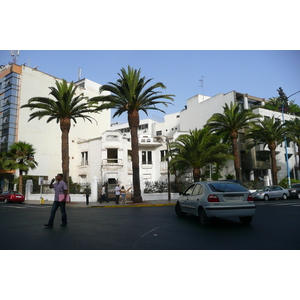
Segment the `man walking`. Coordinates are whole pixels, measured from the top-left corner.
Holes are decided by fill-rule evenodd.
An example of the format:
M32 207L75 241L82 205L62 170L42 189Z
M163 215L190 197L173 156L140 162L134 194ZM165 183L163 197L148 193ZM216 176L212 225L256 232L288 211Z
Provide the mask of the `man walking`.
M100 203L104 202L105 200L108 204L108 200L106 196L106 187L104 184L102 187L101 194Z
M117 186L115 188L116 204L119 204L120 192L121 188L120 190L120 187L118 183Z
M87 185L85 189L86 201L86 205L89 205L89 197L91 193L91 190L88 185Z
M61 217L62 222L61 226L66 226L67 224L67 216L65 208L67 197L67 184L62 180L63 178L63 174L57 174L56 178L56 182L54 183L55 179L52 179L52 180L49 187L54 189L55 192L54 199L49 220L47 224L44 224L44 226L51 228L53 227L54 220L57 209L60 207L62 218Z

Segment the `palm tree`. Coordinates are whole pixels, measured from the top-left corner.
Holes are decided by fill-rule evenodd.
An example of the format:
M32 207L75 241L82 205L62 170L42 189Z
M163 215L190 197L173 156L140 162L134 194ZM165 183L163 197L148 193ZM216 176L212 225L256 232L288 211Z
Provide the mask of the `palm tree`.
M253 119L260 117L260 114L254 114L251 109L240 111L239 108L239 104L231 102L229 106L228 106L227 102L223 108L224 110L223 114L219 113L215 113L207 122L207 124L211 129L214 132L219 135L223 136L225 141L231 139L232 148L234 159L234 166L237 180L242 180L241 171L241 164L240 153L238 145L238 134L240 130L249 125L250 125Z
M298 164L298 171L300 171L300 120L299 118L295 118L295 119L287 121L285 123L287 127L287 137L295 143L297 144L298 148L298 157L299 155Z
M75 95L77 87L72 81L69 85L63 78L62 82L55 81L56 87L48 87L51 91L50 94L55 100L45 97L34 97L28 100L28 104L21 106L21 108L30 108L30 110L37 110L30 114L29 122L30 121L35 118L40 119L44 117L48 117L47 122L48 123L53 120L60 124L61 134L62 167L62 169L64 176L64 180L69 188L69 133L72 119L77 124L76 118L81 118L92 122L92 117L86 114L94 111L82 93L77 96Z
M281 111L282 107L282 103L280 99L280 97L271 97L273 98L269 98L268 100L262 108L263 108L274 111Z
M19 170L19 192L24 192L22 191L23 185L23 174L27 174L30 169L35 169L38 164L34 158L35 151L34 146L25 142L20 141L12 144L9 148L8 152L2 153L2 165L3 169L8 170Z
M139 167L139 162L138 129L140 122L139 111L143 111L148 116L147 110L157 110L166 113L157 107L158 104L162 104L167 107L170 102L161 101L160 99L164 99L173 100L173 95L162 95L161 92L155 91L159 88L165 89L166 87L163 83L159 82L147 87L145 86L153 79L146 79L145 77L141 77L141 70L132 69L129 65L126 71L123 67L120 74L118 72L119 78L116 83L110 82L106 85L101 86L100 93L106 91L111 93L111 95L95 97L89 100L93 103L97 102L101 103L97 109L98 112L104 109L116 109L113 117L119 116L126 112L127 114L131 135L132 158L133 180L133 189L134 193L133 198L133 202L142 202L140 186Z
M276 147L284 141L287 130L287 128L284 123L277 119L273 116L272 118L266 118L263 120L259 120L257 124L252 124L248 130L245 136L246 139L251 139L251 141L247 143L247 148L252 149L255 145L263 144L265 148L266 145L270 151L271 159L271 166L272 180L274 185L278 184L277 172L276 155Z
M171 165L174 166L174 165L181 169L192 167L193 171L193 178L195 183L200 180L202 174L200 169L210 163L220 163L225 160L229 158L228 151L228 145L220 142L220 138L216 135L211 133L207 127L197 130L199 129L190 130L188 134L180 135L175 142L170 144L171 148L178 151L172 152L171 156Z

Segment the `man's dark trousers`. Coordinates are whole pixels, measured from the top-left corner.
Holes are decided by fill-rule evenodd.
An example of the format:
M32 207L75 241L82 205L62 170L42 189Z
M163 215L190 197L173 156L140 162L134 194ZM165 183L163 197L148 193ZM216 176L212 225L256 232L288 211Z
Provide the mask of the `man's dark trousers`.
M64 202L54 201L53 203L51 212L50 217L48 224L51 225L53 225L56 212L60 206L60 208L62 216L61 221L62 219L62 224L67 224L67 216L65 208L66 202Z

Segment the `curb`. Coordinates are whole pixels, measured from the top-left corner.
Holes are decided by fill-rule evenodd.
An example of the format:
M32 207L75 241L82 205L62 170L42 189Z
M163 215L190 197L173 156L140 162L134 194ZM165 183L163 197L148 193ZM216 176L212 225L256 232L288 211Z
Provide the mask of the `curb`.
M176 202L154 203L149 202L135 203L130 202L125 204L111 204L109 203L101 205L97 203L91 203L88 205L82 202L69 202L68 201L67 206L71 207L90 208L109 208L128 207L154 207L171 206L175 206ZM52 206L52 201L49 203L39 203L38 201L34 203L30 201L25 204L48 206Z
M164 204L130 204L112 205L102 205L104 206L97 205L89 206L86 208L111 208L128 207L152 207L169 206L175 206L175 203L168 203Z

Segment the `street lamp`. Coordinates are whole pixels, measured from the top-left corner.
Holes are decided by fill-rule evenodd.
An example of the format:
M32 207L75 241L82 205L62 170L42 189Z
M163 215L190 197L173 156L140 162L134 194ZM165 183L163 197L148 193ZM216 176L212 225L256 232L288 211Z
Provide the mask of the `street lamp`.
M171 201L171 194L170 177L170 166L169 161L170 157L169 156L170 152L169 139L170 138L166 137L167 149L167 155L168 153L167 162L167 175L168 191L168 201Z
M282 88L280 86L278 90L280 101L281 99L282 109L282 117L283 123L285 123L284 116L284 106L287 105L288 105L288 99L292 96L300 92L300 91L298 91L295 93L294 93L287 97L285 93L284 93ZM287 141L286 136L284 136L285 144L285 148L286 164L287 172L288 184L288 188L292 187L291 186L290 171L288 158Z

